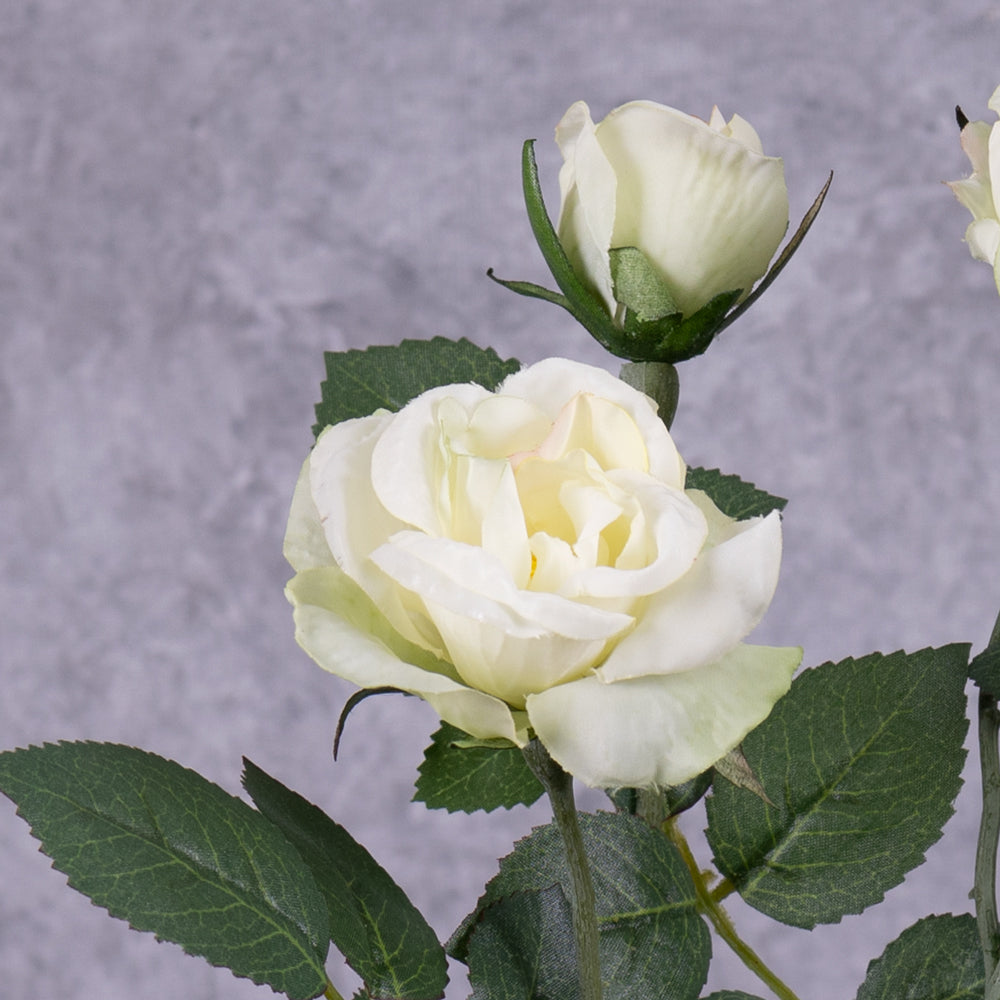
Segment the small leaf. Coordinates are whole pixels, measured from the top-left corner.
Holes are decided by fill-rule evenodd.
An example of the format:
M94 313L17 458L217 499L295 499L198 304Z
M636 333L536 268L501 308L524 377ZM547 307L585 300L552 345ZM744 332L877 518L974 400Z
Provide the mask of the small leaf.
M57 869L68 875L70 885L136 929L149 932L213 963L298 1000L315 997L326 989L324 963L328 945L327 908L308 868L274 826L242 801L177 763L128 746L86 742L50 744L0 754L0 789L15 802Z
M629 310L642 322L656 321L665 316L679 313L668 287L643 251L636 247L622 247L609 250L609 258L615 299Z
M742 749L775 806L717 780L707 801L708 837L719 867L749 905L785 923L809 929L818 923L835 922L878 901L923 860L925 850L938 840L960 786L966 728L964 684L969 647L954 645L912 653L877 654L825 665L802 672L765 721L745 738Z
M869 963L867 977L857 993L857 1000L897 1000L904 997L913 1000L983 1000L985 985L984 965L975 919L970 914L954 915L927 916L902 932L900 936L887 946L881 957Z
M594 884L600 937L600 953L605 1000L695 1000L705 980L711 953L708 929L697 912L697 897L687 867L669 840L635 817L624 813L580 814L579 821ZM566 895L571 891L562 838L554 823L538 828L516 845L514 852L501 861L499 873L487 885L483 897L449 942L449 952L461 961L471 961L470 936L478 924L489 922L492 905L503 899L508 902L503 919L516 910L523 893L539 892L557 884ZM530 912L520 918L530 923Z
M406 340L395 346L374 346L366 349L324 353L327 376L321 387L322 399L316 407L316 423L313 429L316 434L324 427L347 419L366 416L381 408L396 412L412 399L431 388L456 383L475 382L492 391L508 376L520 368L518 360L502 360L493 350L480 348L464 338L457 341L436 337L428 341Z
M719 470L692 467L687 470L686 489L697 489L707 494L721 511L728 516L737 520L743 520L758 516L764 516L775 510L783 510L787 504L787 500L769 494L756 488L754 484L741 480L738 476L722 474Z
M543 788L527 766L520 750L510 745L498 748L457 745L469 739L464 732L444 722L433 736L420 767L414 800L423 802L430 808L443 808L450 812L490 812L498 807L509 808L520 804L530 805L543 794Z
M434 1000L442 996L447 981L446 956L432 929L397 885L362 846L317 807L281 784L245 758L244 786L261 812L285 834L310 868L329 908L332 940L364 982L369 994L377 1000Z
M470 1000L578 1000L579 986L570 908L562 889L556 885L544 890L506 897L488 907L483 921L474 929L469 942L470 983L474 988Z

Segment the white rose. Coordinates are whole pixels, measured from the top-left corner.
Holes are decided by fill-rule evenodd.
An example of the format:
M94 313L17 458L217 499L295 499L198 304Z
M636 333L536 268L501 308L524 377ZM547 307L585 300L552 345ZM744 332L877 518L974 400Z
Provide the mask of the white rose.
M745 298L754 283L764 275L788 225L788 198L781 159L765 156L757 132L739 115L726 122L716 107L708 122L651 101L635 101L617 108L595 127L585 102L574 103L555 130L564 161L560 174L561 208L557 232L574 270L601 297L612 316L616 312L608 250L630 246L642 250L659 273L680 312L688 316L722 292L741 290Z
M381 411L326 428L301 471L287 529L284 553L297 573L288 586L299 643L321 666L365 688L391 686L422 696L447 721L478 738L504 738L523 746L533 731L563 768L594 787L674 785L696 775L734 747L787 689L801 651L740 644L766 610L776 585L782 549L779 514L737 523L722 514L702 492L684 490L686 468L650 399L601 369L552 358L512 374L494 394L472 383L427 390L396 413Z
M1000 186L1000 122L970 121L961 130L961 144L971 163L974 172L968 178L948 184L960 202L972 213L973 220L966 229L965 239L974 258L987 262L993 267L996 286L1000 289ZM987 104L990 109L1000 115L1000 86Z

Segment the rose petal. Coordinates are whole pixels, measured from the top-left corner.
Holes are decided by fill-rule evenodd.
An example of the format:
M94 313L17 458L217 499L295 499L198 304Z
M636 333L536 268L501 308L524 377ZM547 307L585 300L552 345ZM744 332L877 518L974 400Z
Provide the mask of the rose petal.
M613 650L598 672L601 681L611 682L648 675L689 671L723 655L756 626L769 605L777 585L781 555L781 525L777 511L766 517L733 523L733 536L701 553L690 572L672 586L650 598L632 633Z
M557 231L560 242L578 277L602 299L610 314L615 311L609 254L614 223L617 181L613 170L597 140L595 127L587 103L579 101L569 108L556 129L556 140L564 160L559 176L561 203Z
M504 738L521 745L526 741L523 725L519 728L514 714L503 701L463 685L448 665L403 640L365 594L346 575L334 567L302 571L289 582L285 593L293 606L297 642L322 667L363 688L392 687L417 695L430 703L441 718L480 739Z
M329 566L333 561L316 506L312 496L310 478L311 458L307 458L302 464L294 492L283 544L283 555L296 572L323 566Z
M699 119L664 106L642 101L629 103L611 112L596 128L597 139L617 180L614 230L610 246L638 246L660 270L680 311L689 315L720 293L741 288L745 294L765 271L788 226L788 199L781 159L764 156L723 135Z
M802 654L800 649L740 645L714 664L683 673L603 684L592 676L528 697L527 709L532 728L556 761L584 784L597 788L673 786L695 777L739 744L746 734L767 717L776 701L787 691Z

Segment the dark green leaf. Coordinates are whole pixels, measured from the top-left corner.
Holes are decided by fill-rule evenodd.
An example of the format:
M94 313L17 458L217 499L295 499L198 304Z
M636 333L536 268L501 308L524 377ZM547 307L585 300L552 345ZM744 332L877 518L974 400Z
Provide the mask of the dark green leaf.
M705 492L725 515L738 520L743 520L767 514L774 510L783 510L787 503L785 499L771 495L756 488L754 484L741 480L738 476L723 474L718 469L688 468L685 489L696 489Z
M427 341L405 340L394 346L374 346L367 349L325 353L327 378L321 386L322 398L316 409L315 434L324 427L347 419L369 415L379 408L397 411L422 392L441 385L475 382L492 391L507 376L521 368L516 360L502 360L492 349L482 349L465 339L454 342L440 336Z
M981 689L995 698L1000 696L1000 615L998 615L988 644L985 649L972 659L969 669L969 676Z
M324 963L328 945L327 908L308 868L274 826L240 800L175 762L126 746L87 742L50 744L0 754L0 789L14 801L56 868L68 875L70 885L138 930L149 931L212 963L300 1000L320 995L326 987Z
M968 646L953 645L914 653L877 654L828 664L801 673L765 722L744 739L743 750L774 806L719 779L707 801L708 835L718 866L749 904L780 921L805 928L839 919L877 902L923 860L925 850L938 840L960 786L966 728L964 688Z
M543 788L531 772L518 748L511 746L497 748L456 746L456 742L468 739L467 734L444 722L433 736L420 767L414 800L425 803L429 808L443 808L450 812L460 811L470 813L481 810L489 812L499 807L510 808L519 804L530 805L543 794Z
M351 967L360 975L371 997L398 1000L431 1000L442 996L447 977L445 954L432 929L392 879L360 844L322 811L245 759L244 786L261 812L283 832L309 866L329 908L332 939Z
M501 899L487 908L485 918L473 931L469 943L470 984L475 988L469 1000L578 1000L579 990L570 908L562 889L557 885L544 890L520 894Z
M704 982L711 954L708 930L697 911L695 890L685 864L669 840L635 817L625 814L598 813L579 816L596 895L605 1000L695 1000ZM517 844L513 853L501 861L499 873L489 883L476 908L448 943L451 954L463 961L470 961L469 936L476 924L489 921L492 904L509 899L509 913L518 906L519 894L544 890L557 883L568 895L570 883L561 836L553 824L538 828Z
M984 965L975 920L970 914L954 915L928 916L907 929L894 941L887 946L882 956L869 964L867 976L857 994L857 1000L983 1000L985 985Z

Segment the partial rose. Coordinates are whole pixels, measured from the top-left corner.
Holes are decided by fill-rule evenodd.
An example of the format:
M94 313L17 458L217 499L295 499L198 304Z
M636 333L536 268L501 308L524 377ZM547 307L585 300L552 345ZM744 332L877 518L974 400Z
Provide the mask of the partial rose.
M479 739L502 738L523 746L534 733L564 768L594 787L673 785L694 777L737 745L788 688L801 651L742 644L769 606L778 576L782 544L779 514L737 522L722 514L704 493L685 489L686 468L651 399L602 370L560 358L521 369L492 393L472 383L427 390L396 413L381 411L326 428L301 469L285 538L285 555L297 573L288 585L299 643L321 666L365 688L393 687L422 696L448 722Z
M767 270L788 225L788 198L781 158L765 156L759 136L747 121L734 115L727 123L716 107L708 122L655 102L637 101L622 105L595 126L587 104L581 101L569 108L555 132L564 160L560 174L561 208L557 231L563 247L575 271L603 301L612 316L617 312L610 251L633 246L642 252L655 269L679 312L690 316L720 293L739 291L743 299Z
M993 266L996 286L1000 292L1000 195L1000 122L966 121L961 129L961 144L971 163L974 172L967 178L947 183L957 198L972 214L973 220L967 227L965 238L973 257ZM1000 87L997 87L988 103L989 109L1000 115Z

